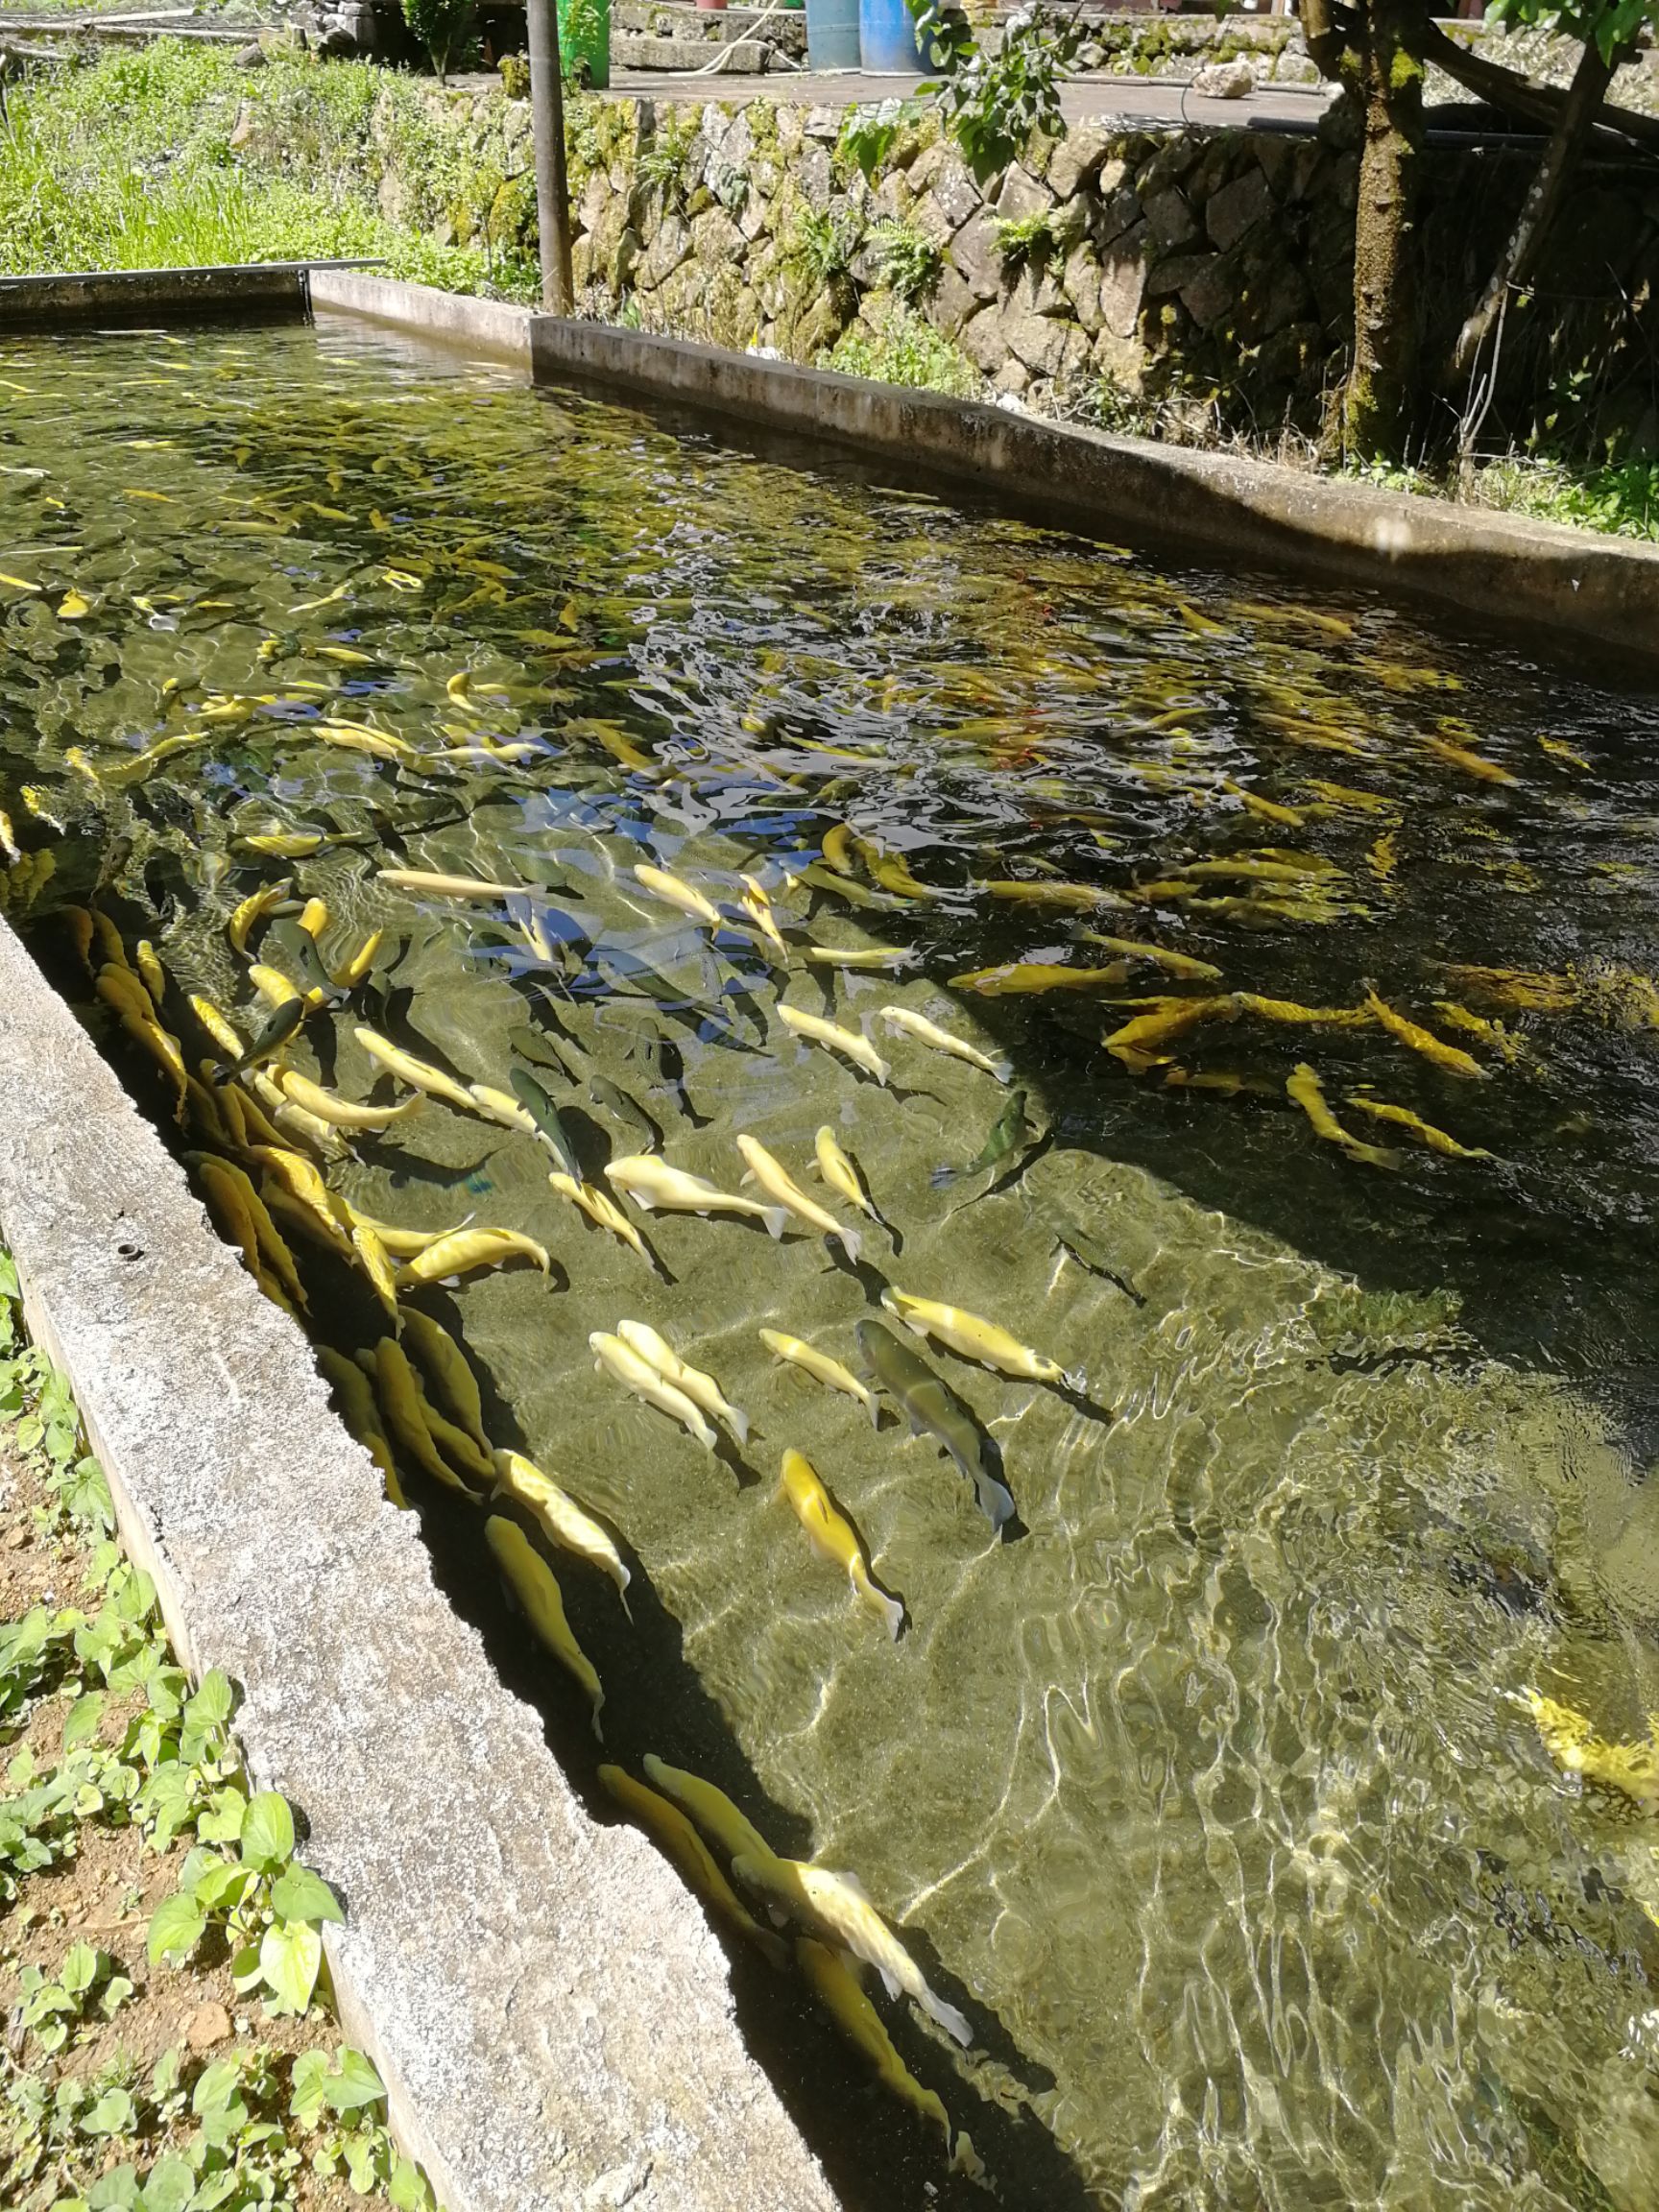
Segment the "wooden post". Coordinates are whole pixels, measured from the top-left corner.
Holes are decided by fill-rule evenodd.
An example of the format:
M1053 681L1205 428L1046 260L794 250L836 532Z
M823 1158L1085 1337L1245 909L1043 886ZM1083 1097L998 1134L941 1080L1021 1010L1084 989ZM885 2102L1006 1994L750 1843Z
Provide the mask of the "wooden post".
M556 0L525 0L537 195L539 243L544 310L556 314L570 315L574 304L569 213Z

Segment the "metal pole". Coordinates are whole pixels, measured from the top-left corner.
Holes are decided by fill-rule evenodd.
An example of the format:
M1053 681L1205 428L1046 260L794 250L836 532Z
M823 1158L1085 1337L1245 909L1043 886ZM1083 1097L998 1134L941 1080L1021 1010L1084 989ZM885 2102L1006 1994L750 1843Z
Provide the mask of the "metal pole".
M552 314L570 315L574 305L568 199L556 0L525 0L537 193L538 226L543 307Z

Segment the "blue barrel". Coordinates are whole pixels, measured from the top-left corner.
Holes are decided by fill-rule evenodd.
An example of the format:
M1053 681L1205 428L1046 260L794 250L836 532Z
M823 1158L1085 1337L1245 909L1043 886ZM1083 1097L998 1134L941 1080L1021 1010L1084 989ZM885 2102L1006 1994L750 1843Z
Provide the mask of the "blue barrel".
M860 65L860 28L859 0L805 0L809 69L815 71L858 69Z
M922 76L927 73L927 62L918 43L915 21L905 0L858 0L858 38L861 67L867 74Z

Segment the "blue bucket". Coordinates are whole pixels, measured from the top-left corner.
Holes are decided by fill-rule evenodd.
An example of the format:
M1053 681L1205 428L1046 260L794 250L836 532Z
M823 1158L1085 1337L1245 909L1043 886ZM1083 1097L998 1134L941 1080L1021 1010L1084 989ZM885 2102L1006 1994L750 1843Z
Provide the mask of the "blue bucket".
M859 0L805 0L808 63L812 71L855 70L860 67L860 28Z
M858 34L861 68L869 74L921 76L927 74L928 61L918 42L915 20L905 0L858 0Z

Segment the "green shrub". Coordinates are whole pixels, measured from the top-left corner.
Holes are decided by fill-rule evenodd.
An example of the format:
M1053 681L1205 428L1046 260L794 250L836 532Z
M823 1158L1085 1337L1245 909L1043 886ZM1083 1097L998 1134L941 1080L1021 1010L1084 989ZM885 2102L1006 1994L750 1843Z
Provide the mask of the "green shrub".
M936 391L959 397L980 397L984 383L972 363L924 318L903 307L895 307L882 316L875 331L856 325L845 333L833 349L820 356L818 366L894 384Z
M441 82L445 78L449 65L462 49L469 32L473 14L472 0L400 0L405 24L428 56Z
M993 221L994 245L1005 270L1011 274L1027 265L1041 266L1047 258L1053 247L1049 209L1041 209L1023 217Z

